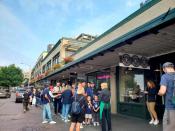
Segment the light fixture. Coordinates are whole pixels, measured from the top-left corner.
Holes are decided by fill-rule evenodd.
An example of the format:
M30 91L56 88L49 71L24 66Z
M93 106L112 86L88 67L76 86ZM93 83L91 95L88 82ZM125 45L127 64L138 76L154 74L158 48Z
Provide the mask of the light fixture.
M132 67L128 67L128 70L131 71L133 70Z
M156 69L153 71L157 72L160 72L160 69Z

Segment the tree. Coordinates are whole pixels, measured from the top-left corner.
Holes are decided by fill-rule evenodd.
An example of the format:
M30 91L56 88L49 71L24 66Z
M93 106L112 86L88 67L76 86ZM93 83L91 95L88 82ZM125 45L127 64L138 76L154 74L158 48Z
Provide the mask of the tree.
M13 64L14 65L5 66L0 68L0 86L6 87L10 87L19 86L23 81L23 75L22 70L18 67L17 67Z

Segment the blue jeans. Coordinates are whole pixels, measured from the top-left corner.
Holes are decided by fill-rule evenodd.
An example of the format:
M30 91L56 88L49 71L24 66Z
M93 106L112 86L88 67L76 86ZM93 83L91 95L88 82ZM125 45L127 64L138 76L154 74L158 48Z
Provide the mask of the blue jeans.
M52 121L51 111L50 106L50 104L48 102L47 104L43 104L43 121L50 121L48 122Z
M36 105L42 105L41 100L41 98L37 97L36 98Z
M66 120L68 120L68 114L70 109L70 105L72 104L63 104L62 113L62 117Z

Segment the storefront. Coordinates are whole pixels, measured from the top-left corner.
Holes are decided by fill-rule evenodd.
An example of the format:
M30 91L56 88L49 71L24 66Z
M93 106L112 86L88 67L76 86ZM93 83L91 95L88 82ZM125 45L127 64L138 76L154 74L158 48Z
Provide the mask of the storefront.
M86 74L87 78L87 82L93 82L95 85L95 90L98 90L96 91L100 90L100 84L104 82L108 83L109 88L110 86L110 77L111 79L110 73L110 69L106 69L102 71L93 72L93 73Z
M74 56L74 61L67 64L45 78L52 80L57 79L70 78L70 73L75 72L77 73L77 77L81 79L86 77L87 82L94 82L96 85L96 89L100 89L100 82L107 82L109 85L111 93L111 108L113 114L118 114L116 113L147 119L149 116L146 105L146 98L143 92L146 88L146 80L150 79L155 81L158 89L159 85L160 77L162 73L160 68L163 63L167 61L170 61L175 63L175 59L168 59L163 55L168 54L168 58L174 58L174 55L169 55L175 52L175 38L174 40L175 32L175 2L168 0L154 0L137 11L126 19L116 25L97 38L97 39L90 43L86 46L78 51ZM124 66L120 64L120 54L133 54L131 59L126 59L126 64L130 64ZM156 105L161 110L157 110L158 114L163 114L163 97L158 97ZM144 58L148 58L149 62L147 66L145 66L145 62L146 62Z
M150 70L144 69L135 68L121 67L117 67L118 73L117 75L116 73L118 80L117 78L118 95L117 93L118 98L117 105L118 113L124 114L127 115L139 117L144 118L148 117L147 116L147 111L145 102L146 98L144 92L146 89L146 84L145 86L146 80L150 78L148 75L149 75Z

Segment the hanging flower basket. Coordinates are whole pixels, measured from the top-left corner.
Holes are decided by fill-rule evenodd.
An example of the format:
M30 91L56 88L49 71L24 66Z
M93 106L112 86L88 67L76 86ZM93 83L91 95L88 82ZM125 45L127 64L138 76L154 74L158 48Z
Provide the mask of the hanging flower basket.
M53 69L50 69L45 72L45 76L46 76L52 72L53 72Z
M73 61L73 58L71 57L67 57L65 58L64 59L64 64L66 64Z
M54 71L55 70L61 68L62 66L62 64L56 64L54 65L53 66Z

